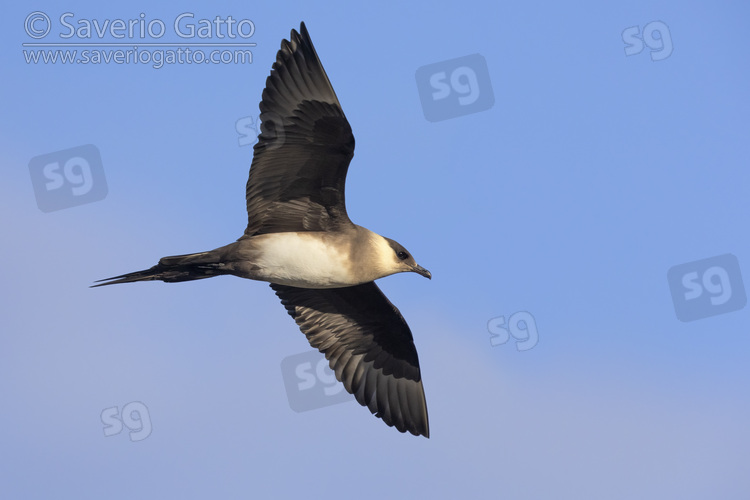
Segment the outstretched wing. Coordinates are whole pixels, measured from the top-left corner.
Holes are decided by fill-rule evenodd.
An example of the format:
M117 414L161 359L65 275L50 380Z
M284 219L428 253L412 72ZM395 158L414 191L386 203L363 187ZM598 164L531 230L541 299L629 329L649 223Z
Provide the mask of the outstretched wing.
M248 219L247 236L274 232L335 230L343 225L351 224L346 212L344 194L346 173L354 151L354 138L349 124L312 43L303 22L299 33L293 29L289 41L283 40L260 102L261 133L254 149L254 154L246 189Z
M400 431L429 437L428 417L417 353L411 332L402 315L373 282L351 287L330 289L305 289L275 284L271 285L312 346L324 353L337 378L361 405L368 407L372 413Z

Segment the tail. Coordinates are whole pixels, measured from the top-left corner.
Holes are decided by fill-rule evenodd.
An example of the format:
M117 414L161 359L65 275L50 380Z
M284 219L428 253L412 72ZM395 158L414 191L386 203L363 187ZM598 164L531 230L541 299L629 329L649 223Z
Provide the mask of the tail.
M158 264L149 269L125 274L97 281L91 287L96 287L114 284L156 280L167 282L180 282L207 278L230 273L222 261L225 247L219 249L191 254L165 257L160 259Z

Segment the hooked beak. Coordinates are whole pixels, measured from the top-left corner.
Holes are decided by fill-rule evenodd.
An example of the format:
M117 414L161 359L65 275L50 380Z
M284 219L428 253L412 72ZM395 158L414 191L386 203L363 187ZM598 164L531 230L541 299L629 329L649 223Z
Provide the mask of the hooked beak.
M421 266L417 265L416 265L412 268L413 272L414 272L429 279L431 279L431 272Z

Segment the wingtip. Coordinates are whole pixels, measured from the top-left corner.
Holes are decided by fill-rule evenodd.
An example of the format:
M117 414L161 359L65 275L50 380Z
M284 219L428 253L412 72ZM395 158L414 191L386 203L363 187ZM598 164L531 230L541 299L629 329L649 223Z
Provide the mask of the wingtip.
M300 40L304 42L311 43L310 35L303 20L300 23L299 33L296 32L296 30L292 30L292 36L296 35Z
M430 437L430 434L429 425L428 425L422 428L412 429L407 429L409 430L407 431L416 436L422 436L427 439L431 438Z
M309 38L309 34L304 21L300 22L299 30L292 28L290 35L290 41L291 41L298 37L304 39Z
M425 404L424 411L424 419L421 423L421 428L418 429L417 434L423 436L428 439L430 438L430 434L429 423L426 406Z
M399 429L394 425L393 427L403 433L409 433L417 437L421 436L427 439L431 438L430 437L430 433L429 426L421 427L410 427Z

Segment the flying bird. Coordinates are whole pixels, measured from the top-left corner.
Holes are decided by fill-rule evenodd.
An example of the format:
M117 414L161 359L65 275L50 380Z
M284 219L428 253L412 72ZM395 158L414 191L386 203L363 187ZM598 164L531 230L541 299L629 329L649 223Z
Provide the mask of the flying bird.
M429 437L428 417L417 353L410 329L400 313L375 284L376 279L402 272L413 272L430 279L432 273L420 266L402 245L351 222L345 207L345 179L354 150L353 133L311 40L304 22L299 31L291 30L290 40L283 40L260 101L261 133L256 144L246 189L248 224L244 234L235 242L210 251L161 258L152 268L98 281L96 286L154 280L172 283L226 275L268 282L312 346L324 354L336 377L361 405L401 432Z

